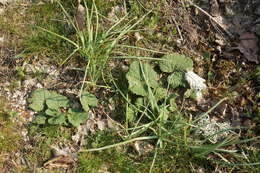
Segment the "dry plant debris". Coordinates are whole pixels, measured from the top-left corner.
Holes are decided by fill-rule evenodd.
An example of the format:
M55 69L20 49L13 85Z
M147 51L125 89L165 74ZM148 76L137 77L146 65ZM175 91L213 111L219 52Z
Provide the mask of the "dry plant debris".
M116 0L110 1L97 1L96 8L104 10L97 13L95 6L89 7L93 3L77 1L75 6L61 2L70 15L75 18L74 23L66 24L66 15L57 7L47 23L43 17L38 22L39 14L28 14L30 21L25 18L18 18L27 30L37 33L28 41L32 46L31 52L26 49L28 43L22 46L17 41L27 38L18 34L20 28L16 29L9 18L17 12L15 4L9 7L6 0L0 2L5 5L0 11L0 54L0 92L11 104L7 110L2 111L0 106L0 114L15 116L14 120L19 122L19 128L25 147L17 155L28 170L33 171L30 167L37 167L41 169L65 168L64 170L71 171L75 169L80 172L121 172L134 169L143 171L164 169L172 171L180 167L180 171L197 168L205 172L210 171L255 170L251 163L259 165L257 145L257 140L243 144L223 144L228 137L234 136L238 139L259 139L259 106L257 102L259 98L259 72L256 67L259 62L260 8L256 6L259 2L255 0L248 2L225 0L195 1L191 3L180 1L169 2L155 1L126 1L122 3ZM88 35L87 28L93 31L99 27L101 32L94 37L100 39L109 27L116 29L108 35L106 42L112 42L117 34L125 34L109 57L117 57L109 60L102 73L102 78L94 84L90 82L85 70L89 61L84 53L91 45L80 47L81 51L70 57L69 64L59 65L60 61L54 61L57 54L49 52L54 43L59 43L54 52L59 52L59 46L63 45L69 56L72 47L60 38L65 37L77 45L79 37L71 25L75 25L85 39ZM32 121L35 117L35 113L29 109L26 101L31 92L37 88L45 88L60 93L68 98L68 104L74 109L84 110L89 116L84 122L74 123L75 128L65 123L57 126L52 124L36 124ZM34 4L28 3L21 13L23 15L31 8L42 9L50 9L57 5L55 1L50 2L38 1ZM28 24L44 23L49 30L60 35L58 39L52 35L30 28ZM85 19L86 14L100 17L99 25L88 26ZM93 104L96 108L89 108L87 102L91 102L91 98L83 103L81 99L85 90L92 96L96 97ZM199 158L187 145L198 145L208 153ZM51 157L49 145L57 142L63 146L71 146L71 150L52 147L56 152ZM96 147L97 152L77 156L77 151ZM0 149L0 159L4 158L5 163L11 163L14 156L2 154ZM196 123L192 124L199 117L198 112L210 112ZM241 150L242 154L237 158L227 153ZM44 42L40 52L33 52L36 45L41 45L40 41ZM224 97L229 99L215 107L217 101ZM33 147L43 153L30 154ZM95 50L102 50L106 51L106 45L102 45ZM222 162L236 165L230 167L220 164ZM61 106L61 113L67 113L66 107ZM45 108L37 112L41 115L46 114ZM105 146L109 146L107 150L97 150ZM138 24L132 22L137 19L142 19ZM50 114L51 108L50 104L49 114L51 118L57 114ZM16 11L10 14L12 7ZM197 97L193 96L193 88ZM31 42L34 38L37 44ZM48 16L46 12L41 16ZM114 70L116 74L109 74ZM81 88L83 82L86 87ZM199 164L197 158L202 160ZM17 42L17 47L12 43ZM17 115L11 113L17 111ZM20 122L21 117L25 120ZM214 147L209 149L209 145Z

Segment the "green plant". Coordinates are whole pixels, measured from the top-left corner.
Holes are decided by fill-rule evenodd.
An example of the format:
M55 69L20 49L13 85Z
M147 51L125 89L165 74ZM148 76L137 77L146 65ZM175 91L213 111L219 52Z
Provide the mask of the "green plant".
M134 61L130 66L128 73L126 75L129 85L128 90L139 97L135 100L130 97L124 95L124 93L119 90L127 102L126 115L126 136L122 138L125 141L99 148L86 150L89 151L96 151L126 144L137 141L148 140L156 140L155 145L154 157L150 168L150 172L152 170L159 150L165 148L174 135L174 141L184 147L188 148L187 144L188 140L187 138L188 128L187 121L182 116L178 109L178 107L175 102L177 95L171 94L167 95L170 84L176 82L171 80L165 89L159 80L159 76L152 66L147 63L143 63L139 61ZM179 75L192 66L192 60L188 58L175 54L162 59L162 61L170 61L166 64L162 64L160 65L162 72L167 68L167 72L177 71ZM173 86L175 87L182 84L182 80L178 80L179 84ZM172 80L176 77L178 79L181 77L178 76L172 76Z
M82 123L85 122L88 117L88 113L87 112L89 108L89 106L97 106L97 100L95 96L87 92L83 92L82 96L80 100L83 108L86 112L85 112L78 108L74 108L70 102L68 98L53 91L49 91L45 89L37 89L32 92L31 96L28 100L30 108L35 111L39 113L38 114L35 119L34 122L38 124L46 124L46 120L48 124L57 125L69 125L78 126Z
M172 54L164 55L162 58L163 61L160 61L159 64L161 71L169 73L176 71L184 71L193 67L193 63L192 59L189 58L184 55L178 54L179 53L176 53Z
M71 145L71 138L74 132L74 128L71 128L58 125L41 125L33 123L30 123L28 127L28 136L31 142L33 140L32 145L33 147L26 149L26 153L25 158L28 162L33 163L40 166L49 159L53 157L53 153L51 147L52 146L56 144L61 143L65 146L67 146ZM29 168L28 172L32 171L33 168Z
M23 51L21 55L24 57L30 57L36 55L42 57L46 61L46 57L51 57L52 63L59 63L63 61L70 53L73 47L64 40L60 38L42 31L34 27L36 26L41 27L56 33L65 35L66 37L70 37L72 34L72 29L64 22L60 22L64 20L64 18L62 11L57 3L43 3L39 5L38 3L32 3L29 8L25 11L25 15L24 17L28 23L25 30L26 31L22 40ZM63 1L63 5L71 7L71 2L67 1Z
M192 68L192 60L184 56L177 54L173 54L171 55L165 55L162 60L159 61L159 66L162 72L173 73L168 76L168 84L164 87L158 76L159 76L152 65L139 61L135 61L131 64L128 72L126 75L129 85L128 89L132 92L126 94L120 90L116 83L114 83L117 88L127 103L126 106L126 118L125 122L124 135L120 135L123 141L109 145L101 146L102 147L82 150L82 152L98 151L128 144L138 141L148 141L154 144L153 157L150 163L150 172L157 167L161 163L156 163L156 159L162 160L159 154L170 148L174 148L176 154L175 159L181 159L185 158L189 161L196 162L196 160L202 160L206 161L209 154L214 154L224 159L224 154L228 154L230 158L243 162L242 156L234 150L226 148L229 146L240 143L244 143L258 139L258 137L244 140L239 140L237 134L233 132L233 136L228 136L221 141L215 144L209 143L211 136L204 139L198 138L195 134L193 137L193 133L198 127L196 124L199 120L206 116L226 99L224 98L206 112L192 120L185 117L185 113L181 113L176 102L178 98L178 94L168 94L171 87L174 89L180 86L185 86L183 79L184 72L188 69ZM190 88L182 97L192 97L192 90ZM232 129L223 129L212 135L212 136L230 131ZM192 158L188 156L192 154Z
M109 28L101 27L101 18L105 18L99 12L97 7L95 1L91 1L91 3L86 3L84 0L84 8L82 5L78 5L86 10L86 15L84 16L86 25L85 25L80 29L75 23L73 19L61 4L58 2L64 13L66 17L68 24L73 27L76 32L77 40L75 41L64 36L44 28L40 27L40 29L58 37L61 38L71 44L75 48L72 52L67 58L61 65L65 63L77 52L85 59L87 63L85 67L85 74L83 84L81 90L84 88L84 84L86 80L90 80L90 83L95 84L100 78L113 51L117 46L119 42L127 33L132 32L132 29L144 19L150 12L146 14L139 19L135 18L129 20L127 14L117 21Z

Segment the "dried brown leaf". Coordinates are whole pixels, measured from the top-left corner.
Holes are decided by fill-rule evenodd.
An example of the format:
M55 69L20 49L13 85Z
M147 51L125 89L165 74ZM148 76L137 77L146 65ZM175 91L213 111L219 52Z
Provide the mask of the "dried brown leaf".
M238 48L240 51L245 57L248 61L257 63L258 65L259 61L259 55L257 55L259 48L257 44L258 43L258 39L255 34L247 32L245 33L243 33L240 37L240 43L238 44Z
M56 168L68 168L74 165L75 161L72 155L60 155L58 156L57 156L51 159L44 163L43 167L47 169Z
M86 11L85 7L84 7L80 4L79 4L76 11L76 17L75 15L76 19L76 23L79 29L79 30L83 30L85 26L85 17Z

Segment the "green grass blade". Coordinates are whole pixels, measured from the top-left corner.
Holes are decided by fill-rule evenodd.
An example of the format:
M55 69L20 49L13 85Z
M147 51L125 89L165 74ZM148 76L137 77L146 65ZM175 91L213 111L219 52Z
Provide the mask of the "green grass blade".
M156 139L159 137L155 136L146 136L144 137L140 137L132 139L125 141L119 143L106 146L98 148L89 149L83 150L78 151L80 152L88 152L99 151L107 149L116 147L124 145L130 143L137 141L148 140Z
M58 37L62 39L67 41L73 45L78 49L79 49L79 45L71 40L63 36L51 31L41 27L37 26L36 25L37 28L42 30L48 33Z

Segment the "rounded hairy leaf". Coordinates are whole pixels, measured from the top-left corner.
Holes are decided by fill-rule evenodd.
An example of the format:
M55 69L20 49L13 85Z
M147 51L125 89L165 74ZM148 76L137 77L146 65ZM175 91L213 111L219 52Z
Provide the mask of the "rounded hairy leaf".
M77 110L73 109L69 109L68 114L68 119L69 123L76 127L80 125L80 124L85 122L87 119L88 118L88 114L85 112L81 112Z
M45 124L46 120L46 116L42 115L37 115L34 120L33 122L37 124Z
M169 108L168 106L169 111L174 112L178 110L178 107L176 103L175 98L171 98L169 101L170 103Z
M129 85L129 90L138 95L145 96L149 95L148 94L148 86L152 88L156 88L160 85L157 82L158 75L157 74L149 64L142 64L137 61L136 61L131 64L128 72L126 75Z
M138 97L135 102L135 106L137 106L137 108L141 108L145 106L145 101L143 97Z
M173 54L164 55L162 58L163 60L159 62L159 64L161 71L165 72L170 73L176 70L184 71L193 67L193 63L192 59L189 58L184 55L179 54L175 53Z
M43 110L44 108L46 97L47 99L50 95L50 92L48 90L40 88L41 89L37 89L33 91L29 99L28 100L29 104L29 108L31 108L33 110L38 112Z
M67 122L66 124L66 119L65 114L59 114L58 116L49 118L48 121L49 124L56 125L60 125L65 124L66 126Z
M59 113L55 110L49 109L48 108L45 112L46 115L53 116L57 116L58 114Z
M95 95L92 94L88 92L84 91L81 96L81 97L80 101L83 109L87 112L89 110L89 106L93 106L94 107L98 105L98 100Z
M59 110L59 108L63 107L67 107L69 106L69 102L68 98L53 91L49 93L51 94L50 95L47 99L46 97L46 103L48 107L49 108L55 110Z
M167 81L169 85L173 88L174 88L184 85L184 76L182 72L174 72L174 73L168 76Z

